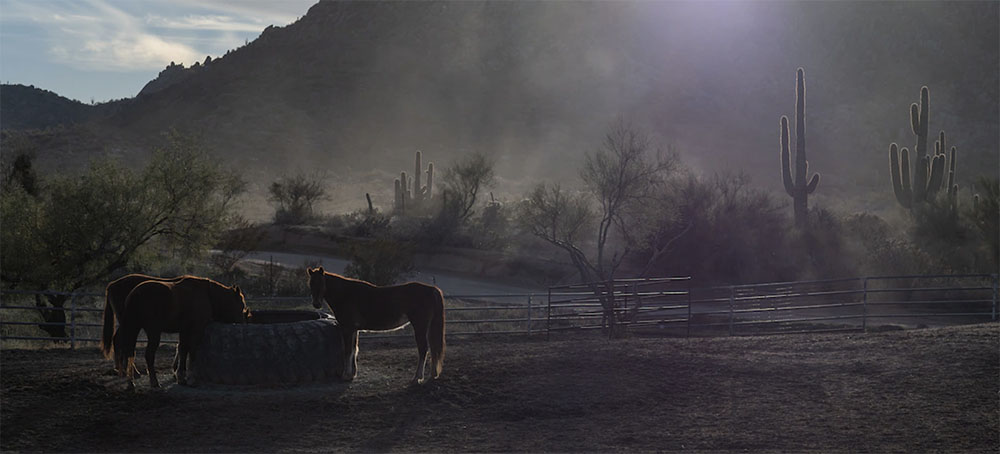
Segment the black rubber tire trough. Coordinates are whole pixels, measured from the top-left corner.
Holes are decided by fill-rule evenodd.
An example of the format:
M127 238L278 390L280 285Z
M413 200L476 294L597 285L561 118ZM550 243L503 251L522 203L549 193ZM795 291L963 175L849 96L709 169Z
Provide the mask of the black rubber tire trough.
M230 385L252 385L305 384L338 380L343 369L343 342L340 329L335 320L328 314L311 311L254 311L251 322L246 324L230 324L212 323L206 329L203 339L191 368L196 381Z

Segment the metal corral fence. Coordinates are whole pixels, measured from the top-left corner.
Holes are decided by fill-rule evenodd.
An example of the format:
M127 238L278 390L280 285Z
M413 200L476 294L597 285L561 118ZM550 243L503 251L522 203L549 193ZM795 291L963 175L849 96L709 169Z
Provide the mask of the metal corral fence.
M952 275L887 276L691 288L689 278L668 278L590 283L552 288L548 306L548 332L602 328L605 316L601 302L611 306L617 322L632 333L680 336L730 336L832 331L859 331L974 323L998 320L998 276L983 274Z
M8 346L11 341L30 342L47 341L66 342L72 349L81 344L100 343L105 299L104 293L0 290L0 339ZM513 294L445 295L447 336L471 336L505 334L531 335L546 332L544 294ZM310 297L259 297L247 296L247 305L253 310L285 309L313 310ZM408 326L403 329L390 332L361 333L363 338L413 337L413 330ZM45 302L51 297L66 297L63 307L51 307ZM177 335L164 333L160 343L176 343ZM53 327L65 332L65 337L55 336L45 331L44 327ZM140 341L144 341L144 336L140 334ZM44 321L53 319L65 321Z
M979 274L960 275L888 276L692 288L690 277L615 280L607 282L552 287L545 293L458 295L446 295L447 336L518 335L553 334L566 331L601 329L606 315L601 301L612 306L616 324L634 335L683 336L735 336L828 331L858 331L996 321L998 317L998 275ZM71 345L100 342L104 294L88 292L70 293L1 290L0 295L0 341L11 342L61 341ZM309 297L247 297L250 309L313 309ZM413 337L411 327L387 333L362 333L366 338ZM49 297L65 297L64 308L39 307ZM61 327L67 337L54 337L41 327ZM176 342L176 336L165 335L162 342ZM64 317L52 317L58 311Z

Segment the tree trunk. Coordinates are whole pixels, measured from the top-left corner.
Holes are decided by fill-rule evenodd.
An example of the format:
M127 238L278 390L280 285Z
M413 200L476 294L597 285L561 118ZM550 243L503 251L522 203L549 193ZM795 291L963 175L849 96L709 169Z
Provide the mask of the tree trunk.
M39 328L46 332L50 337L63 338L68 337L65 324L66 322L66 313L62 310L68 297L67 295L47 295L46 298L51 306L51 308L47 307L43 301L40 295L35 295L36 305L42 318L45 323L60 323L63 325L39 325Z

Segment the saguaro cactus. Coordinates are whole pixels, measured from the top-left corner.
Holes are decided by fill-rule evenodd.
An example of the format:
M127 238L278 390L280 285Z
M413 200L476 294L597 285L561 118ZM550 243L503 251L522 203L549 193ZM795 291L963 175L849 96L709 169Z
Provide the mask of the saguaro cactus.
M899 204L908 209L913 209L917 205L934 197L943 186L947 157L944 150L947 150L945 132L941 131L932 156L927 155L929 112L929 89L925 86L921 88L920 104L912 103L910 110L911 129L917 137L917 142L914 148L915 154L915 165L911 180L909 153L906 148L898 149L896 142L890 145L890 172L894 193ZM956 148L952 147L947 181L948 193L952 206L957 202L958 185L954 183Z
M796 226L803 227L806 223L808 211L808 195L814 192L820 180L820 176L817 172L806 184L806 176L808 172L808 164L805 151L805 126L804 113L805 95L804 70L800 67L797 71L796 96L796 141L795 174L793 179L789 146L789 139L788 120L786 116L781 116L781 150L782 180L786 191L793 199L793 206Z
M402 212L407 208L418 209L423 205L423 203L432 199L432 194L433 176L434 168L433 163L428 163L426 172L427 178L427 182L426 186L421 186L421 165L422 153L416 150L414 172L412 177L407 177L406 172L401 172L399 179L395 180L395 205L397 211Z

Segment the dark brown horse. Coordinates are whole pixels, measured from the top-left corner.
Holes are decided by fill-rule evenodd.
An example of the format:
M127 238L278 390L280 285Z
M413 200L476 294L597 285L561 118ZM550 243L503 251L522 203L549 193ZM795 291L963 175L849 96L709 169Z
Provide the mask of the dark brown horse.
M117 339L115 348L119 350L124 362L130 388L134 388L133 378L135 347L139 331L145 331L147 338L145 355L151 387L159 387L155 369L155 356L162 332L180 333L176 361L176 376L179 384L194 384L186 375L187 355L194 355L206 327L211 322L236 323L245 322L249 314L243 295L238 286L228 287L209 279L186 276L176 282L145 281L136 286L127 297L119 328L116 334Z
M314 308L321 309L323 298L327 301L341 328L344 338L344 350L345 365L342 377L347 380L352 380L357 376L358 331L387 331L402 328L409 322L414 330L418 351L418 363L413 383L424 383L424 369L429 345L431 354L432 378L438 378L442 370L445 350L445 320L443 296L441 290L435 286L414 282L397 285L379 287L367 282L327 272L321 267L308 270Z
M115 322L121 323L121 317L123 313L127 296L140 283L148 280L164 282L176 282L186 276L166 278L152 276L141 274L129 274L109 283L106 289L106 300L103 315L102 351L106 359L111 359L113 353L115 371L122 375L126 374L122 370L122 357L114 347L115 343ZM139 370L134 370L134 374L140 374Z

